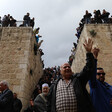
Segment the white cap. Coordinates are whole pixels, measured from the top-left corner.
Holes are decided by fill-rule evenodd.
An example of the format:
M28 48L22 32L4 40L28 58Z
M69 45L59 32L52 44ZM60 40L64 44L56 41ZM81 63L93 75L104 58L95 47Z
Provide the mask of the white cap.
M46 86L48 87L50 86L46 83L45 82L42 86L42 88Z

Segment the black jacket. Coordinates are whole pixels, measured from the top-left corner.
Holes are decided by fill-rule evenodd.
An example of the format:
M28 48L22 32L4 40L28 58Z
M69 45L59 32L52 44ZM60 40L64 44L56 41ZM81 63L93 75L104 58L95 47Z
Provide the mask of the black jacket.
M92 103L90 97L90 96L87 91L86 88L87 81L90 79L91 75L93 75L93 70L95 69L94 66L94 58L92 54L93 53L87 53L86 65L85 66L81 72L73 75L71 79L72 79L72 82L74 90L76 95L77 101L77 106L78 112L95 112L93 108ZM48 97L48 102L49 100L48 107L48 112L56 112L56 92L58 81L62 78L60 78L54 82L51 86L50 91Z
M7 89L2 93L0 95L0 112L13 112L13 94L11 90Z
M13 105L14 111L15 112L20 112L22 108L22 103L20 99L16 98L15 97Z

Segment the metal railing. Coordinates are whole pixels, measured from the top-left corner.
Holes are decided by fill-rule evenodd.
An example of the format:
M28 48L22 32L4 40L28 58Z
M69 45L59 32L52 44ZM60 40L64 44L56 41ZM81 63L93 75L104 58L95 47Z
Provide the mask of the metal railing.
M19 26L23 24L23 20L19 20L14 23L17 23L13 26L11 26L12 27L21 27ZM3 26L3 23L1 21L0 26L1 27L11 27L9 26L11 25L10 24L7 26ZM30 26L22 26L25 27L32 27Z

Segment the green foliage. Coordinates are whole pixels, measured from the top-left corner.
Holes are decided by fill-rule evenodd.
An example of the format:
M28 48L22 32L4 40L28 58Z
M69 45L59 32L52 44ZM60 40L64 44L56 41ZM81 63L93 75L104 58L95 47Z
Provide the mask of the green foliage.
M91 36L94 37L95 37L97 33L93 30L92 30L90 31L89 31Z

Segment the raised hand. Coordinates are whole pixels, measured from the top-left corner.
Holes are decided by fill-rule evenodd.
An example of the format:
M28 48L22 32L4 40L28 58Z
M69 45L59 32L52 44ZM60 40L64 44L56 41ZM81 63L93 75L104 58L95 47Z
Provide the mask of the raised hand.
M84 44L83 42L83 44L87 52L91 52L93 44L92 38L91 40L89 37L88 42L86 39Z
M94 47L92 50L93 55L95 59L97 59L99 51L100 51L99 48Z

